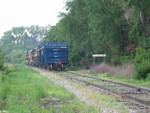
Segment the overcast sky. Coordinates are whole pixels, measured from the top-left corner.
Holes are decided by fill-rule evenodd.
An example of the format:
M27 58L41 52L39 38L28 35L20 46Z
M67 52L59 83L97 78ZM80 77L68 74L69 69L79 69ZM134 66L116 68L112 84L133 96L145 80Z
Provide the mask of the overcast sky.
M61 11L65 10L65 1L67 0L0 0L0 36L4 35L3 34L3 32L10 30L12 27L25 26L37 25L41 26L45 26L49 24L51 25L55 25L59 20L59 18L57 17Z

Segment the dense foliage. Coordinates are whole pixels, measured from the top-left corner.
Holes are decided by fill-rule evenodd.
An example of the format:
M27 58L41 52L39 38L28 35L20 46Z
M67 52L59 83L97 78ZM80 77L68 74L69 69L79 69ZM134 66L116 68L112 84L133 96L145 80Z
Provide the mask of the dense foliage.
M8 62L16 64L20 63L24 63L25 61L25 57L26 51L28 51L32 49L38 45L42 41L46 28L37 26L31 26L29 27L15 27L10 30L5 32L0 41L1 41L1 48L3 48L2 51L4 53L5 57L5 61Z
M142 59L142 60L137 66L137 61L139 52L136 53L137 48L141 48L143 52L150 49L150 4L150 0L93 0L95 1L87 0L67 0L66 5L66 12L59 15L61 19L55 26L50 27L50 29L45 28L37 26L25 27L17 27L13 28L9 31L5 32L5 33L1 40L4 43L1 43L5 57L5 61L15 63L22 63L26 51L31 49L38 45L43 38L45 32L45 38L44 38L47 42L51 42L52 40L56 40L59 42L67 41L69 45L69 59L70 65L76 66L83 65L88 69L92 62L92 54L107 54L106 61L109 63L117 65L123 63L127 61L133 61L136 70L139 74L136 75L140 78L145 78L149 75L147 73L150 73L148 69L150 55L148 55L146 59ZM143 70L144 72L140 72L139 70ZM97 60L102 60L101 58ZM145 76L145 71L147 72Z
M134 59L135 68L137 73L136 76L136 78L140 79L144 78L147 78L150 74L150 49L146 50L147 49L138 48Z
M4 60L2 52L0 50L0 71L4 69Z
M69 44L69 57L71 65L76 65L85 64L81 61L88 61L92 60L92 54L103 54L103 53L107 54L107 62L115 64L120 64L125 61L135 57L136 52L136 48L142 48L144 49L149 48L150 42L150 18L149 20L150 15L149 10L150 12L150 1L146 0L107 0L93 0L95 1L87 0L67 0L66 7L67 13L63 13L60 15L61 19L57 25L52 27L46 34L45 38L47 41L56 40L60 41L67 40ZM144 63L145 62L149 63L149 61L145 59Z

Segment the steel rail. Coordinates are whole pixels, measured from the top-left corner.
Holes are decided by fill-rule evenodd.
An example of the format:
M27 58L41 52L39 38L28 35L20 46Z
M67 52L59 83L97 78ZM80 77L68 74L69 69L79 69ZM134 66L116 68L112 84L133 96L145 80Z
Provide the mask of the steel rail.
M92 83L86 81L76 78L70 76L60 73L57 72L55 73L66 77L72 80L75 80L83 83L88 85L93 86L100 89L101 90L105 91L106 92L114 94L112 95L117 95L123 97L121 98L127 99L133 102L146 108L150 109L150 101L146 101L139 99L135 97L130 96L130 95L119 93L118 91L112 90L102 86ZM111 81L111 83L117 84L116 83L118 84L119 83L115 82ZM108 80L105 81L104 79L104 82L108 82ZM136 88L134 87L130 86L132 87L130 88ZM123 85L121 84L123 83L119 84L120 85ZM96 77L93 78L96 79ZM128 85L127 86L128 88Z
M96 77L89 76L80 74L78 74L71 72L66 72L68 73L75 74L76 75L85 77L94 79L99 80L105 82L113 83L114 84L120 85L128 87L133 88L139 91L145 91L149 92L150 95L150 88L148 88L136 86L126 84L113 81L103 79Z

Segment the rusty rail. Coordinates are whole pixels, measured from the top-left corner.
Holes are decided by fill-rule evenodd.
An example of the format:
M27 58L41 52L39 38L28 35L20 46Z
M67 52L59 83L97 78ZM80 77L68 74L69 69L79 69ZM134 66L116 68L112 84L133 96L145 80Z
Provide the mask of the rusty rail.
M93 86L94 87L99 88L99 89L112 94L115 95L121 96L122 98L127 99L133 102L146 108L150 109L150 100L147 101L139 99L135 97L133 97L129 95L127 94L129 93L125 93L123 94L117 91L109 89L100 85L99 85L85 81L86 80L83 80L69 76L63 73L61 73L55 72L58 74L66 77L72 80L75 80L83 83L87 85ZM150 89L148 88L146 88L135 86L125 84L112 81L108 80L101 79L96 77L87 76L85 75L77 74L70 72L65 72L68 73L74 74L76 75L89 78L94 79L100 80L104 82L111 83L124 86L127 87L135 89L138 91L140 90L141 91L145 91L149 93ZM144 92L143 94L145 94Z

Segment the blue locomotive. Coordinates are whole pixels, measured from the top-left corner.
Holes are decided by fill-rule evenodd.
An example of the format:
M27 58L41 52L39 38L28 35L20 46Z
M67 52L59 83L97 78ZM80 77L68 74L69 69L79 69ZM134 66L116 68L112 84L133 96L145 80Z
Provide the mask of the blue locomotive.
M51 70L54 69L63 69L65 65L69 64L68 63L68 44L64 43L61 43L53 42L48 44L42 43L37 47L35 49L31 50L26 53L26 64L30 66L40 67L43 68Z

